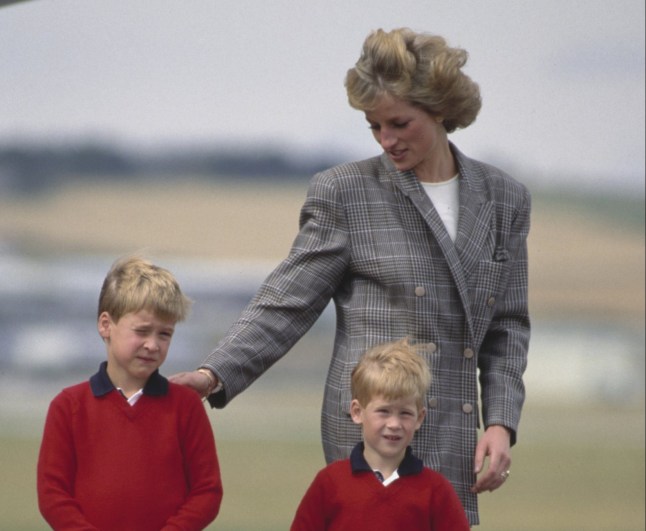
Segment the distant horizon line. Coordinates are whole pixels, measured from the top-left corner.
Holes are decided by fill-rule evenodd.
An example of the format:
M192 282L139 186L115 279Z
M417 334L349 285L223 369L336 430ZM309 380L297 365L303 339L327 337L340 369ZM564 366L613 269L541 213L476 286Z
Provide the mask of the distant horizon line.
M146 142L137 141L125 135L101 133L50 134L33 132L8 135L0 133L0 188L3 180L3 155L14 150L34 151L45 150L58 154L84 150L117 156L136 165L145 165L172 159L179 164L182 158L199 156L213 159L226 158L235 167L231 173L232 177L246 176L256 178L280 178L280 171L286 171L285 178L291 180L296 176L311 177L314 173L342 163L368 157L352 152L357 150L328 146L312 155L311 150L293 145L288 149L264 141L262 149L252 138L227 140L221 139L183 140L179 137L162 139ZM644 173L637 170L626 172L623 178L613 179L600 178L607 172L601 172L597 175L585 175L584 171L566 170L562 173L543 171L493 151L489 156L480 159L499 167L538 191L558 189L591 195L608 194L615 196L645 197L646 191ZM254 160L257 164L270 162L274 165L266 172L259 173L257 167L247 174L243 171L245 162L254 164ZM212 177L216 168L212 168L204 173ZM171 166L171 171L181 170ZM373 156L379 156L377 148Z

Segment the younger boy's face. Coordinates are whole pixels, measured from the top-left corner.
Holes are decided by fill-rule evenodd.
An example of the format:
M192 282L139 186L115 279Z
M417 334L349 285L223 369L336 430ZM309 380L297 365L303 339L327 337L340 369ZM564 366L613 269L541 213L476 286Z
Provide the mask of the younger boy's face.
M125 314L116 323L107 312L103 312L98 318L98 327L99 333L106 343L108 363L108 374L113 384L125 390L137 390L143 387L150 376L165 361L174 331L175 321L162 319L146 309L141 311Z
M369 464L374 467L379 461L393 464L396 468L404 457L406 449L410 444L416 431L420 428L425 416L425 410L418 408L415 397L409 397L392 400L388 400L381 396L375 396L364 408L356 399L351 402L351 415L354 422L362 425L364 444L364 455Z

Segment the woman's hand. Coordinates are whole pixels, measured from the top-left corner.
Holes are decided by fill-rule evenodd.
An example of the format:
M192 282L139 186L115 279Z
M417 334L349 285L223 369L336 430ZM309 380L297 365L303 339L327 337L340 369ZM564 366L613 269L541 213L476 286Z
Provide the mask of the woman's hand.
M169 377L169 381L178 384L190 387L200 394L201 397L206 397L216 386L218 382L216 377L211 373L212 379L202 370L194 370L196 371L182 372L178 373Z
M496 490L504 483L509 475L511 463L510 438L510 432L506 427L498 425L493 425L486 429L487 430L477 444L475 456L475 473L479 474L483 471L485 459L489 457L489 463L487 469L472 488L472 492L477 493Z

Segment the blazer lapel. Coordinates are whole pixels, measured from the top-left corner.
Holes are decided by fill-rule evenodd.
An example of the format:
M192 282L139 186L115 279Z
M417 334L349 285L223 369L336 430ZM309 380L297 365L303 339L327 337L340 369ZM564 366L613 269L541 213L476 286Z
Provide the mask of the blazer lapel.
M389 169L388 176L392 181L409 199L424 219L437 241L447 262L457 288L465 312L468 329L473 338L473 333L470 302L465 272L456 247L450 237L441 219L421 185L412 171L404 172L397 171L385 153L381 158L385 166ZM462 207L459 214L462 215Z
M473 180L467 171L461 172L460 193L460 206L458 228L455 245L466 279L470 277L474 267L481 258L481 251L491 233L491 217L493 213L493 203L486 200L484 193L474 186Z

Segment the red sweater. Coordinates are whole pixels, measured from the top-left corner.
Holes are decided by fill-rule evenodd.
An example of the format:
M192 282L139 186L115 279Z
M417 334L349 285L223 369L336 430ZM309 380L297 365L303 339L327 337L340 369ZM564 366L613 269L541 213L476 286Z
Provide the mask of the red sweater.
M103 368L92 380L63 390L52 402L48 412L39 456L37 485L40 512L54 530L150 531L169 530L202 530L217 516L222 497L222 488L213 433L203 405L195 391L170 383L156 372L149 380L139 401L133 407L112 387Z
M350 459L334 462L319 472L300 503L290 531L321 531L325 530L380 531L424 530L437 531L469 531L469 525L464 511L457 495L448 480L438 473L422 466L420 461L409 452L398 470L400 477L385 488L368 466L357 466L358 460L356 447Z

